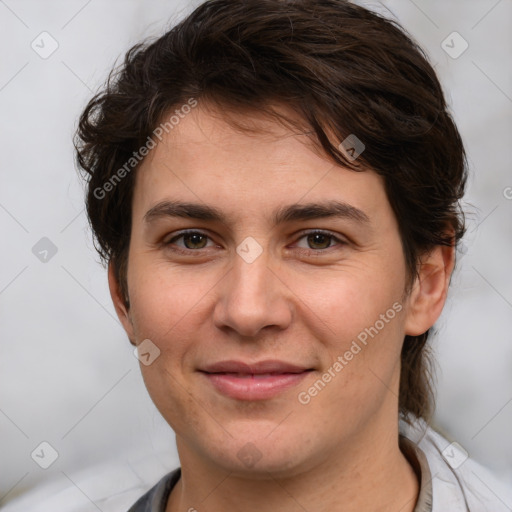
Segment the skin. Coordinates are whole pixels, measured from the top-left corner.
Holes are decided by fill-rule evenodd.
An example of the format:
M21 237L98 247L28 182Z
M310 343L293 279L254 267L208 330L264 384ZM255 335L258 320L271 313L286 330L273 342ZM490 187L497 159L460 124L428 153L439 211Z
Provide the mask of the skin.
M113 270L109 267L109 284L115 308L132 344L136 345L148 338L160 349L160 355L148 366L141 364L142 375L152 400L174 431L183 474L170 496L166 511L262 511L413 511L420 488L415 474L398 446L398 397L401 349L405 335L420 335L435 323L443 308L454 261L454 248L437 247L424 257L411 293L405 298L406 269L396 220L385 193L383 179L373 171L355 172L335 164L314 147L307 136L295 134L273 120L252 114L239 115L237 121L260 127L263 133L243 133L226 123L221 112L198 105L150 152L137 172L132 208L132 226L127 275L130 306L125 308ZM232 399L217 392L197 369L227 358L248 361L278 359L315 369L298 385L270 399L254 401ZM287 204L341 200L365 212L370 222L364 223L349 218L319 218L272 225L270 212ZM308 390L366 328L371 326L397 302L403 307L308 404L299 403L298 392ZM163 200L178 200L211 205L225 212L225 222L167 217L148 223L143 218L148 210ZM263 252L250 264L235 251L246 237L254 238ZM236 454L250 442L260 458L251 468ZM328 230L335 238L308 238L303 230ZM183 229L196 229L207 237L175 239Z

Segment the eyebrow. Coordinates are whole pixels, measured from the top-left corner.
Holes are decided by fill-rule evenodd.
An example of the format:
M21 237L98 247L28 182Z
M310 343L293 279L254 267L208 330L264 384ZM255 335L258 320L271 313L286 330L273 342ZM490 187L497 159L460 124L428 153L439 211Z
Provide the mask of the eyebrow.
M369 224L370 220L367 214L361 210L345 202L333 200L319 203L294 204L281 207L273 212L272 219L274 225L295 221L301 221L334 217L352 220L364 224ZM222 211L215 207L197 203L174 201L162 201L148 210L144 216L143 221L149 224L158 219L169 217L186 218L207 221L215 221L227 224L227 217Z

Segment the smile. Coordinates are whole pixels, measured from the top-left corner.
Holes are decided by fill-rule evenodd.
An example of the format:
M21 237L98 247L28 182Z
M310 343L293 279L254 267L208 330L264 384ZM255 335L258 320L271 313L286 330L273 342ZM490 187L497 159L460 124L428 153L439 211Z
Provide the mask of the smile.
M201 372L212 386L215 390L228 397L240 400L262 400L269 399L297 385L309 374L311 370L306 370L296 373L261 373L257 374L228 372L224 373L213 373Z

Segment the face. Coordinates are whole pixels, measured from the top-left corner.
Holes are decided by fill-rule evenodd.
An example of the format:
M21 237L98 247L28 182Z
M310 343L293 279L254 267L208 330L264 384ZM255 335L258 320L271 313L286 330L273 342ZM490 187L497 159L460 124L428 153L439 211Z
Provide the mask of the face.
M124 326L133 344L143 344L147 364L140 366L150 396L176 434L180 457L241 474L271 471L285 475L305 470L368 443L375 443L396 420L400 351L405 333L414 334L410 297L403 301L407 273L398 228L380 176L371 171L355 172L334 164L315 150L307 136L294 134L275 122L257 117L239 117L265 130L260 134L238 132L221 118L198 106L175 126L148 155L137 172L133 203L133 217L127 276L130 310L122 312L111 275L111 288ZM238 366L211 366L225 361L238 362Z

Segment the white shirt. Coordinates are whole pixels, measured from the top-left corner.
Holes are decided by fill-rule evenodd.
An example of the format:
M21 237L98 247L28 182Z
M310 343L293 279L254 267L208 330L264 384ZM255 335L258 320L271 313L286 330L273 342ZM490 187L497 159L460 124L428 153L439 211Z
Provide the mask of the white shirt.
M416 420L411 427L404 422L400 422L400 433L410 440L410 445L415 451L420 464L422 477L421 488L431 486L431 505L419 502L414 512L512 512L512 482L505 483L497 479L489 470L470 458L465 450L458 443L451 443L421 420Z

